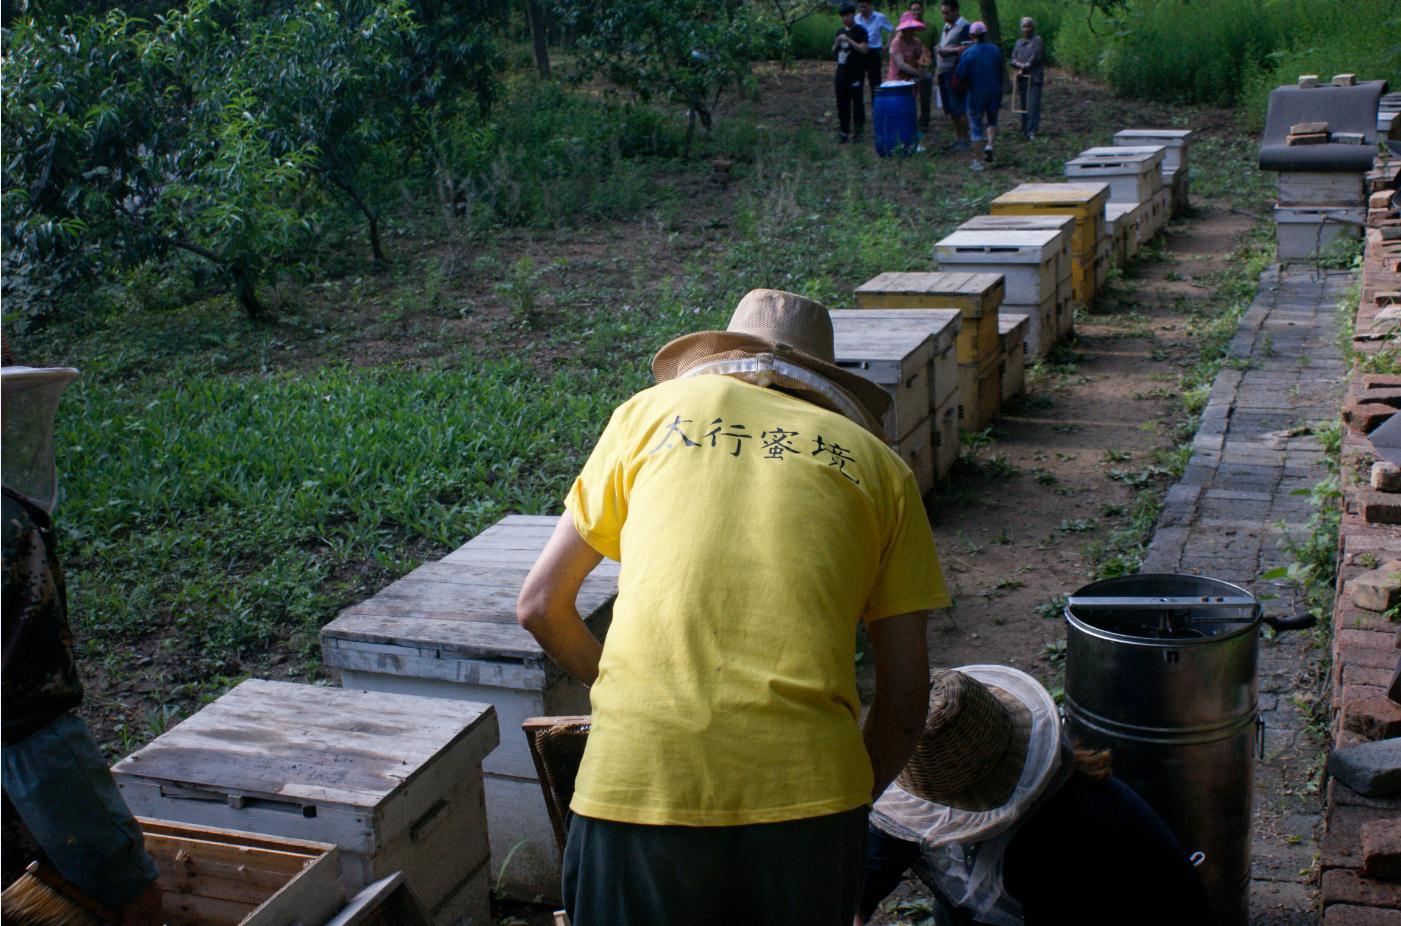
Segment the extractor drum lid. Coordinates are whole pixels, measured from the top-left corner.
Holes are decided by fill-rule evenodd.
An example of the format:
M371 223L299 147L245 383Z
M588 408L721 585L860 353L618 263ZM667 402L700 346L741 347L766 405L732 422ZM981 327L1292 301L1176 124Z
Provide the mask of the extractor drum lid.
M1136 641L1169 641L1185 643L1215 641L1254 629L1260 620L1261 610L1258 600L1245 589L1227 582L1198 575L1164 574L1142 574L1098 581L1078 590L1067 600L1066 615L1071 624L1098 636Z

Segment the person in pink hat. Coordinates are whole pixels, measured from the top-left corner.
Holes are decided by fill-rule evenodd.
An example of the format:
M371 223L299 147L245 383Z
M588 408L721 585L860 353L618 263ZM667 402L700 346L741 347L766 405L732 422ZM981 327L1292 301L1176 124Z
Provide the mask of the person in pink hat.
M932 58L926 46L920 41L918 33L926 27L912 12L906 11L901 17L896 29L896 35L890 46L890 56L885 81L919 81L927 78Z

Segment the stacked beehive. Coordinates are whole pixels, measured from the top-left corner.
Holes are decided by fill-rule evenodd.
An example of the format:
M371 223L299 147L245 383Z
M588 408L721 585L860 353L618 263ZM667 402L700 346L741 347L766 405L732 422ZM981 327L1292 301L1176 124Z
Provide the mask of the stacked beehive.
M589 697L583 684L565 675L515 619L515 604L522 582L556 527L558 517L514 516L504 518L440 561L425 564L366 601L345 610L321 632L324 665L340 671L345 687L450 699L464 712L476 701L493 705L501 721L501 744L482 764L494 886L513 897L559 899L559 858L536 767L520 725L528 717L589 713ZM618 564L606 559L586 579L578 597L578 609L594 635L604 638L617 588Z
M1127 222L1137 230L1137 245L1141 246L1159 232L1166 223L1170 195L1163 188L1162 169L1166 148L1162 146L1144 146L1128 147L1110 146L1086 149L1065 164L1065 175L1072 181L1103 181L1109 185L1108 203L1129 206ZM1100 256L1107 261L1113 239L1117 234L1127 250L1127 227L1121 230L1119 225L1125 221L1121 214L1111 230L1109 223L1110 216L1106 212L1106 234ZM1101 272L1097 280L1103 285L1105 267L1097 267Z
M935 244L935 257L940 270L958 273L1001 273L1004 281L1004 297L1000 310L1028 316L1025 338L1025 354L1033 359L1044 358L1056 340L1058 331L1057 304L1059 288L1059 268L1064 242L1063 232L1057 229L1003 229L961 228Z
M990 206L991 215L1070 216L1076 221L1071 236L1071 284L1075 301L1088 304L1102 285L1108 262L1108 241L1105 223L1105 207L1109 199L1109 186L1103 183L1029 183L1022 184L993 200Z
M1280 261L1299 260L1315 260L1328 254L1338 243L1359 238L1366 211L1365 171L1279 171L1277 175L1277 201L1275 209L1277 257ZM1286 145L1327 143L1331 138L1327 123L1301 123L1292 125Z
M1012 230L1055 231L1060 233L1060 248L1056 258L1056 311L1055 339L1073 333L1072 241L1075 229L1075 219L1071 216L1047 214L1043 215L984 215L972 217L957 227L959 231ZM1005 305L1003 315L1007 314Z
M957 387L957 337L961 327L961 314L952 308L944 310L904 309L900 310L832 311L835 356L839 365L879 384L892 396L892 407L883 423L888 444L909 464L923 493L950 469L958 446Z
M976 429L986 426L999 413L1001 402L1001 344L998 326L999 309L1004 300L1005 284L1000 273L883 273L857 288L855 294L859 309L955 309L961 314L961 325L956 338L958 420L961 428Z
M1166 149L1161 166L1163 188L1167 191L1169 199L1168 217L1179 216L1189 207L1190 179L1190 167L1189 156L1192 131L1184 129L1125 129L1114 134L1114 146L1130 148L1160 146Z

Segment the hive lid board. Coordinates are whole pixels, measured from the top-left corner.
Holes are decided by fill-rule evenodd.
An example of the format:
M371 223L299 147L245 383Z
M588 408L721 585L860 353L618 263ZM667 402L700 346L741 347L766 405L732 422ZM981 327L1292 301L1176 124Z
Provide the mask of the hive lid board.
M1013 229L959 229L937 242L935 250L968 248L989 249L1020 249L1033 248L1051 253L1050 246L1059 243L1063 233L1057 230Z
M910 326L917 331L921 330L933 336L933 355L938 358L946 349L953 346L963 324L962 313L957 309L944 309L881 309L835 310L830 313L833 321L834 331L849 325L874 325L895 327Z
M1076 157L1083 159L1092 159L1096 158L1114 160L1126 159L1141 160L1150 160L1159 164L1164 160L1168 149L1166 145L1144 145L1120 145L1091 147L1080 152Z
M1177 147L1187 144L1193 134L1193 130L1181 129L1125 129L1115 133L1114 138L1133 140L1136 144L1140 139L1146 142L1151 139L1156 143Z
M984 215L972 217L958 226L957 230L1056 230L1067 236L1073 233L1075 220L1073 216L1055 214L1033 215L1004 215Z
M911 319L893 321L869 317L863 318L867 313L860 310L848 310L839 318L836 312L831 312L834 335L834 353L839 366L868 363L889 364L881 378L868 377L881 384L898 384L903 380L902 365L907 362L922 366L931 362L934 352L933 326Z
M1023 183L993 200L994 203L1023 203L1043 205L1058 205L1075 206L1097 201L1102 205L1108 198L1110 189L1108 184L1093 182L1068 182L1064 183Z
M900 294L980 296L1004 289L1002 274L990 273L923 272L885 272L866 282L856 289L857 294Z
M1020 330L1024 338L1030 319L1029 315L1018 313L1001 313L999 317L999 335L1005 335L1014 334Z
M233 796L368 809L379 808L414 781L438 756L467 749L477 754L458 761L479 761L499 742L495 709L489 704L253 679L244 682L112 768L117 776L215 789Z
M559 522L556 516L507 516L440 561L425 564L363 602L346 609L322 630L322 639L402 646L457 657L519 660L534 663L546 660L540 645L516 621L516 601L522 582ZM603 619L616 595L619 563L604 559L584 581L577 600L580 612L591 624Z

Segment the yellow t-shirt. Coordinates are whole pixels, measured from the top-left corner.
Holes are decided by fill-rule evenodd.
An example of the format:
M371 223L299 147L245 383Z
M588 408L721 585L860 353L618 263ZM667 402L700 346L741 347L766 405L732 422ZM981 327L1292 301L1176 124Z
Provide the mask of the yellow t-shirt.
M860 734L854 659L856 623L950 605L918 489L907 465L878 438L846 418L794 397L722 376L709 375L660 384L620 405L565 501L581 537L597 551L621 562L618 596L591 698L593 724L570 807L588 817L640 824L733 825L783 821L846 811L868 803L873 773Z

